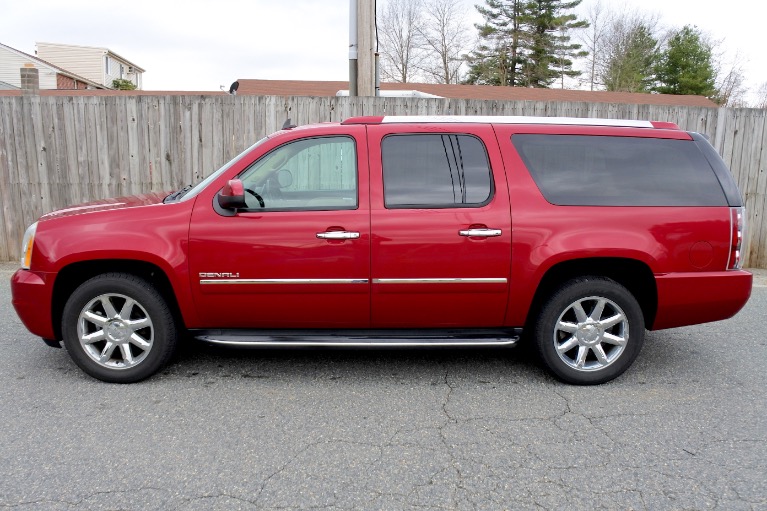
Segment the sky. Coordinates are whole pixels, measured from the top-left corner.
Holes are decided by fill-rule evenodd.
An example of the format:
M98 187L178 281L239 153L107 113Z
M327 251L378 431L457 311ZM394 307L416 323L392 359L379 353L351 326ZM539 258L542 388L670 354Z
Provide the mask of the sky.
M209 91L228 86L237 79L348 80L349 0L231 0L214 2L210 0L135 0L125 1L83 0L0 0L0 43L34 55L36 41L105 47L146 70L143 77L145 90L174 90ZM767 16L767 3L760 0L734 0L724 3L719 0L601 0L611 8L658 13L662 26L672 28L691 23L720 43L726 60L732 60L736 54L740 55L748 88L754 90L767 80L767 54L763 46L763 23ZM481 20L473 6L478 0L461 0L466 6L467 24ZM584 0L579 8L581 12L597 0Z

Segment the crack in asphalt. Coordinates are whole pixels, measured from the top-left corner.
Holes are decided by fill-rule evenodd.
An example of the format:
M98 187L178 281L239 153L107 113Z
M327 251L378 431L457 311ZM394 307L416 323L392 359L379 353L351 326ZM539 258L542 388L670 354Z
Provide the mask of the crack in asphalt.
M449 379L449 369L446 369L444 374L443 383L448 389L442 402L441 409L446 419L444 424L438 426L439 436L447 454L450 458L452 467L457 476L458 480L451 494L451 500L454 506L457 504L457 498L459 490L466 490L463 486L463 475L456 457L453 451L453 446L450 445L443 429L451 424L457 424L458 420L451 415L448 409L450 403L450 399L455 389Z

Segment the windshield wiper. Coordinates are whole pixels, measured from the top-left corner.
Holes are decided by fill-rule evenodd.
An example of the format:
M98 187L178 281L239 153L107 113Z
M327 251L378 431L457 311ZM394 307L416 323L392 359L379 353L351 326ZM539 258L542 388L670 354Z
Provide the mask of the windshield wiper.
M171 202L179 199L194 187L190 184L179 190L168 195L162 202L165 203Z

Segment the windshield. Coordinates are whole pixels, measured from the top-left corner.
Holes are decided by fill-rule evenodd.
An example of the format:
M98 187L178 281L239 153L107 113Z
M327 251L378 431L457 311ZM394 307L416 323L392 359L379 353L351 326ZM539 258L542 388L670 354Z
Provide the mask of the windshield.
M243 151L220 168L193 187L180 198L179 202L188 200L194 197L222 174L228 170L231 166L251 150L260 145L269 138L265 137L255 143Z

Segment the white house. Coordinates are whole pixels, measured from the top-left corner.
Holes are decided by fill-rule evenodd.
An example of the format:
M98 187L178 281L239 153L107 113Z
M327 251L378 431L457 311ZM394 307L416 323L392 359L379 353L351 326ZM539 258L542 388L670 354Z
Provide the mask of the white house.
M38 70L39 82L39 89L102 89L106 87L73 72L6 45L0 44L0 89L21 89L21 75L20 70L33 68Z
M132 82L138 90L143 88L142 74L146 71L134 63L118 55L107 48L52 43L36 42L37 57L69 70L97 83L111 88L114 79L126 79Z

